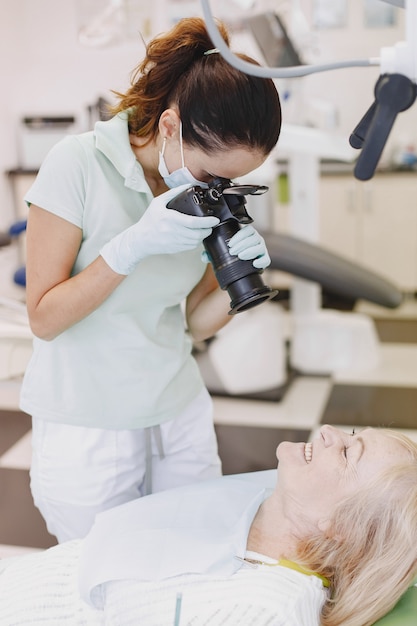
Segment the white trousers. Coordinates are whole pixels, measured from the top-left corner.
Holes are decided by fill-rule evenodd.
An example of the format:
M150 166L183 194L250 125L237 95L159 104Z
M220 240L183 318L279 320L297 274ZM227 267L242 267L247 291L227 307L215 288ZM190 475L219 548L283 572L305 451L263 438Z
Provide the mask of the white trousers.
M32 416L32 440L31 489L34 501L46 522L48 530L59 542L84 537L91 527L97 513L144 495L147 467L152 473L152 491L156 492L190 483L221 476L221 464L217 450L217 442L214 430L212 400L205 388L186 408L179 416L152 429L123 430L105 430L60 424ZM159 447L162 440L163 454Z

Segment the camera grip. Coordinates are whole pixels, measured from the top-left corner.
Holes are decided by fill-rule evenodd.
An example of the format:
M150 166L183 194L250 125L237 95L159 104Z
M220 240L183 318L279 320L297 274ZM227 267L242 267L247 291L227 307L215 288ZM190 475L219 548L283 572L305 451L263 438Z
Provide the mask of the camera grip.
M245 202L244 197L241 193L235 194L235 187L230 187L231 182L226 179L222 179L207 189L200 187L190 187L172 199L167 203L166 207L188 215L207 217L214 216L221 220L212 230L211 234L204 238L203 243L221 289L227 290L231 300L229 314L233 314L246 310L274 297L278 293L264 284L260 275L263 270L254 266L253 260L242 260L236 255L230 253L228 242L241 228L241 224L247 224L253 221L244 208Z
M199 189L200 188L190 187L175 197L166 205L168 209L173 209L179 212L189 215L206 217L204 216L216 216L215 210L204 201L203 195Z

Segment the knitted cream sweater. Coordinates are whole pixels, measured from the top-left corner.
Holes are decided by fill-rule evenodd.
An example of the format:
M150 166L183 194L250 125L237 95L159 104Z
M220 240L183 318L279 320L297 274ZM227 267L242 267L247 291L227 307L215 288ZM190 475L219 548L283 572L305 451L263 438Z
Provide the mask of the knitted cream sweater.
M105 583L102 588L104 611L91 608L80 599L78 588L78 566L81 541L73 541L59 545L44 552L6 560L0 563L0 626L103 626L318 626L320 609L327 595L319 579L284 567L262 565L254 567L245 564L228 580L212 576L189 574L174 577L161 582L121 581ZM181 596L181 607L177 623L175 619L178 594Z

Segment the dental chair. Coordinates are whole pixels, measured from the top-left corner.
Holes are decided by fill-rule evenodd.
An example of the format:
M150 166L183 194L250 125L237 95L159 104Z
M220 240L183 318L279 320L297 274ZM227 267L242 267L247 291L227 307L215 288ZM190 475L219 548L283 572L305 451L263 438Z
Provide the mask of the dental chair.
M209 391L214 395L227 396L277 401L282 400L296 374L316 374L330 376L342 368L355 369L361 371L369 370L378 363L380 349L379 340L372 320L366 316L355 313L326 310L317 312L315 316L296 311L286 316L277 302L270 301L237 315L233 323L220 330L214 338L195 348L195 356ZM271 258L270 269L283 271L312 284L316 283L330 293L353 300L361 299L389 308L397 308L403 300L403 294L392 282L361 265L310 242L289 235L264 231L263 235ZM247 359L247 347L251 345L251 358Z
M377 622L374 626L415 626L417 622L417 587L413 586L405 593L391 612Z
M15 240L21 235L25 233L26 229L27 221L25 220L20 220L20 221L13 223L8 232L10 239L9 243L11 243ZM15 272L13 278L15 284L25 287L26 285L26 267L21 265Z

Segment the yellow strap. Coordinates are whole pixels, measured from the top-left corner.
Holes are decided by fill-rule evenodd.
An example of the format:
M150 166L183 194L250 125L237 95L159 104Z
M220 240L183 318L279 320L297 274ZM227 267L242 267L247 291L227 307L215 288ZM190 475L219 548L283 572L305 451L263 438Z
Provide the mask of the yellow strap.
M330 586L330 582L327 578L322 575L305 568L297 563L289 560L284 559L280 559L277 564L297 571L306 575L318 577L322 582L324 587L329 588Z
M274 563L269 563L249 558L243 559L251 563L264 565L272 567L277 566L281 566L289 568L299 572L305 575L311 576L315 576L321 580L324 587L329 588L330 586L330 581L324 576L306 568L293 561L285 559L280 559Z

